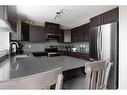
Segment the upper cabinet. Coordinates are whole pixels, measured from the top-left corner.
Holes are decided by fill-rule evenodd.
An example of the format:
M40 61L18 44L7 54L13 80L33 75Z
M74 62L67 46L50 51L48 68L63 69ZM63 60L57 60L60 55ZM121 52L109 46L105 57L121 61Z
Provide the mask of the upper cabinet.
M31 25L24 22L21 22L21 37L22 41L26 41L35 42L45 42L46 40L46 32L44 27L43 26Z
M59 24L52 23L48 22L46 22L45 25L46 33L53 34L59 34Z
M89 33L90 23L86 23L88 24L85 24L81 26L71 29L71 42L88 42L89 40Z
M96 16L92 18L90 18L90 26L93 27L103 24L102 19L102 15L97 15L99 16Z
M90 26L93 27L101 25L115 22L119 20L119 8L118 7L114 9L113 9L102 14L96 16L92 18L90 18Z
M24 41L29 41L29 24L25 23L26 22L21 22L21 40Z
M111 23L116 22L119 20L119 8L114 8L116 9L113 9L104 13L103 16L103 24Z
M7 6L7 19L10 25L14 32L15 31L16 33L17 27L17 10L16 6L12 5L8 5L10 6Z
M59 28L61 26L58 24L49 22L45 22L45 27L46 35L59 35L60 37L59 41L57 42L64 42L64 30L63 30Z
M31 25L30 24L29 33L29 41L34 42L45 42L46 40L46 33L45 28L41 26Z
M59 29L59 33L61 36L60 41L61 43L64 42L64 30L63 29Z

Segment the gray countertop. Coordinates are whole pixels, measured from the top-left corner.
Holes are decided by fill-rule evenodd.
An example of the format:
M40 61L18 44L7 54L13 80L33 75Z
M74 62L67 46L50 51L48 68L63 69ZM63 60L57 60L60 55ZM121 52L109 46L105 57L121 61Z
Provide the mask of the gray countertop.
M60 67L62 67L62 71L70 70L76 68L86 66L84 65L90 62L90 61L80 59L67 56L59 56L57 57L35 57L19 58L15 61L17 62L13 62L13 60L9 61L10 62L5 62L5 66L6 64L10 64L6 66L10 66L7 68L7 67L4 69L9 69L6 73L8 72L10 74L5 74L9 76L7 78L11 79L27 76L35 74L44 72L50 70ZM0 67L0 69L3 67L5 67L4 65ZM1 79L0 81L2 81Z

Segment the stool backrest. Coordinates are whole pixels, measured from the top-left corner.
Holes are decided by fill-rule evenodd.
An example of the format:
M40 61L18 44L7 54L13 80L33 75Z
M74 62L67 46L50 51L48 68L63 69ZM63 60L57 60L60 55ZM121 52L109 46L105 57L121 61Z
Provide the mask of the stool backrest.
M100 60L102 61L97 61L89 63L85 66L86 77L85 82L86 84L85 85L86 89L106 89L108 78L110 70L112 63L108 60Z

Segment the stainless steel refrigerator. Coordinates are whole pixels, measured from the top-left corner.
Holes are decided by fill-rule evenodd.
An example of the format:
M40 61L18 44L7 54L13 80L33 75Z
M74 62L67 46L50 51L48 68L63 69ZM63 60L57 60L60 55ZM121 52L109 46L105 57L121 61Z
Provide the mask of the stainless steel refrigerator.
M110 58L110 59L113 63L113 67L112 65L111 70L109 75L108 84L108 88L110 89L114 89L118 88L118 23L116 22L114 23L112 23L99 26L91 28L89 34L90 32L90 46L89 44L90 48L89 49L90 59L94 61L95 60L99 60L106 59Z

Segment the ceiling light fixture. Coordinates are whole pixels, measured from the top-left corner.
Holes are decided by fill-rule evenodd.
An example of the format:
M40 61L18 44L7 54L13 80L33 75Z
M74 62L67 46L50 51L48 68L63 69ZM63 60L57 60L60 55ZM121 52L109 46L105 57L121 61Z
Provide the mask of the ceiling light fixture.
M56 15L54 18L55 20L59 18L63 15L64 11L63 13L64 9L60 10L62 11L58 11L57 10Z
M31 23L32 25L32 21L28 20L27 20L24 22L30 25Z

